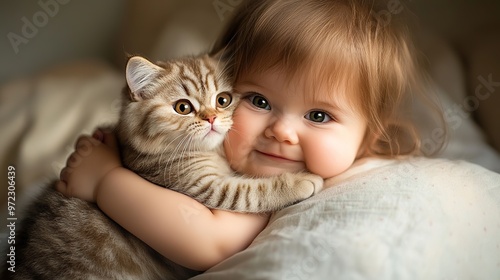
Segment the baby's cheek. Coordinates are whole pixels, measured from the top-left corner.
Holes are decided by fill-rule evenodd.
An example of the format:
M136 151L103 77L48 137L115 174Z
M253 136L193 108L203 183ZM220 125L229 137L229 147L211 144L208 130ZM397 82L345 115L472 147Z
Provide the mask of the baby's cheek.
M305 142L302 146L306 167L309 171L324 178L329 178L339 174L347 168L351 163L347 161L344 149L335 149L335 142L331 139L323 139L320 137L314 137L315 141Z
M235 134L230 131L227 135L224 142L224 150L226 158L230 165L233 170L236 170L238 166L237 167L239 161L240 163L238 150L240 150L237 144L239 139L236 138L238 138Z
M306 166L309 171L320 176L325 179L333 177L338 175L342 173L348 169L354 162L355 156L338 151L334 152L333 151L329 153L323 153L316 158L316 160L313 160L306 163Z

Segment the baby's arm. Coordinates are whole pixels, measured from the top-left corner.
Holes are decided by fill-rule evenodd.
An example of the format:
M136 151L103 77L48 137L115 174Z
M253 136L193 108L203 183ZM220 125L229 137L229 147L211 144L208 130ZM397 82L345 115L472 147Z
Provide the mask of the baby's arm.
M91 137L83 137L79 139L76 150L70 157L66 167L61 174L61 180L56 187L67 196L75 196L90 201L95 201L104 213L170 260L187 267L197 270L205 270L248 246L255 237L266 225L269 216L236 213L217 210L211 210L189 197L171 190L160 187L149 182L120 165L114 137L110 133L103 136L105 145Z

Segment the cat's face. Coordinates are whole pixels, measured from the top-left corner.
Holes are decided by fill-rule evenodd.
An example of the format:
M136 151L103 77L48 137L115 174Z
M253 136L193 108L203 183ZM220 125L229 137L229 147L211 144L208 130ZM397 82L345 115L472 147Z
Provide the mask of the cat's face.
M237 95L233 93L229 82L224 76L216 60L206 56L199 58L191 58L156 64L152 63L141 57L133 57L129 60L126 71L130 97L124 108L122 118L126 123L128 133L127 138L138 149L144 152L151 153L163 152L168 150L180 153L189 150L210 150L221 146L226 134L232 126L232 115L239 99Z

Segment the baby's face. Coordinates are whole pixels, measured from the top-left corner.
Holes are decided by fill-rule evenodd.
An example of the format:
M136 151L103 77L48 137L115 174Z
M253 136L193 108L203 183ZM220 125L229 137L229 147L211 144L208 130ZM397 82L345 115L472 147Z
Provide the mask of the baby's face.
M242 94L242 100L235 112L233 118L234 124L225 140L225 151L232 168L237 171L244 174L263 176L268 176L280 174L284 172L294 172L306 170L326 178L338 175L350 167L358 155L366 129L366 121L358 114L349 109L339 97L334 101L329 98L330 93L312 95L303 91L304 85L300 82L289 82L281 72L270 70L262 73L242 75L235 84L235 90Z

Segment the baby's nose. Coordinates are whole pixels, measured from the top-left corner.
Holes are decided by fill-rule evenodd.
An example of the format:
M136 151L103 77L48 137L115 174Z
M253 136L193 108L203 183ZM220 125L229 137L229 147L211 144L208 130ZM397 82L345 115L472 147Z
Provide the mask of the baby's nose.
M264 133L266 137L273 138L280 142L286 142L290 144L298 144L298 136L296 131L293 125L292 125L287 120L279 119L267 127Z

